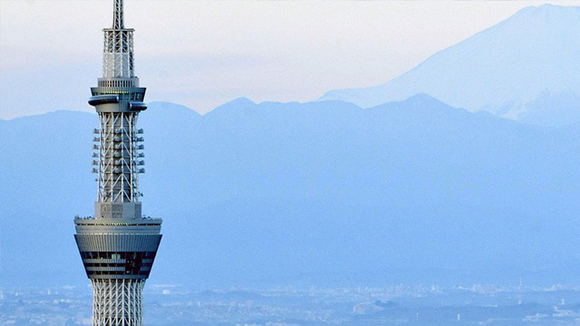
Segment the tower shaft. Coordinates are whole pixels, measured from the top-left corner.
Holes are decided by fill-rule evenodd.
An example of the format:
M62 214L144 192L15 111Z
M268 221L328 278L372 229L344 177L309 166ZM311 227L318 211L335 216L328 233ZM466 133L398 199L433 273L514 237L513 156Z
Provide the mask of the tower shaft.
M142 314L142 292L144 285L144 280L126 280L122 279L102 280L91 280L93 288L93 312L94 324L101 325L143 325Z
M93 287L93 326L143 326L142 313L143 309L142 302L144 284L150 273L161 238L161 219L143 218L142 213L138 178L143 171L143 130L137 128L138 113L148 108L143 101L146 89L139 86L139 79L134 75L133 29L125 29L123 18L123 0L114 0L113 27L104 29L103 64L103 74L96 87L91 88L92 96L88 103L95 107L99 117L100 127L94 130L93 172L97 174L98 189L94 216L89 218L75 218L76 233L75 237L87 275Z

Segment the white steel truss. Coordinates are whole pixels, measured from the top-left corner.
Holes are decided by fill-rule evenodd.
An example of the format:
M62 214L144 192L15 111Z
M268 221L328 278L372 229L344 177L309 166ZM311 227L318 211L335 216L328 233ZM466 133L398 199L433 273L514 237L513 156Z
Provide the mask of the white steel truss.
M123 18L123 0L114 0L114 16L112 29L104 29L103 64L103 78L130 78L134 77L134 58L133 29L125 29Z
M104 36L103 71L103 78L130 78L135 77L134 72L134 56L133 33L133 29L104 29Z
M143 326L142 311L143 310L142 303L143 291L145 279L91 279L93 290L93 326Z
M99 112L100 129L96 130L99 136L93 139L99 144L94 147L99 151L93 155L99 159L92 162L98 166L97 172L98 190L98 202L138 202L140 195L138 188L138 175L140 171L139 166L144 164L144 160L138 160L144 156L137 151L144 147L139 144L144 138L137 135L143 132L136 129L137 113L133 112Z
M116 29L123 29L124 27L124 21L123 17L124 13L123 6L123 0L115 0L114 3L114 17L113 28Z

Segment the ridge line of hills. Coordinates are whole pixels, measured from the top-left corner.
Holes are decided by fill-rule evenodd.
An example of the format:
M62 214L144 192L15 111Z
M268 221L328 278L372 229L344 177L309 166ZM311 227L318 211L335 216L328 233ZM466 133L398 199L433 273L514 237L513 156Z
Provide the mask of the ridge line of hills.
M419 95L406 100L364 110L350 103L331 101L304 103L253 103L242 98L202 116L184 107L167 103L153 103L139 119L139 126L145 129L146 174L140 180L145 215L164 218L164 237L150 282L177 283L203 287L248 284L380 284L415 283L462 284L518 282L520 276L528 283L572 283L577 281L580 242L575 232L580 226L578 215L580 199L580 133L576 127L552 128L525 125L483 113L472 113L451 107L428 96ZM76 215L91 215L95 192L94 176L90 173L92 129L98 124L93 114L63 111L34 117L1 121L0 134L0 235L1 282L82 284L86 282L74 243L72 218Z

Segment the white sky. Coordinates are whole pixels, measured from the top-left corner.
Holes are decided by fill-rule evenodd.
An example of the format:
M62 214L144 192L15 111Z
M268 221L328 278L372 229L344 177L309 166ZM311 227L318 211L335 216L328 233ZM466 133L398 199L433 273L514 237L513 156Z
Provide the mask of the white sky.
M148 87L146 101L168 101L186 105L200 112L206 112L221 104L241 96L247 97L254 101L314 101L329 89L372 86L383 83L414 67L429 56L507 18L523 7L548 3L580 6L580 1L289 1L282 2L151 0L125 0L125 26L135 28L136 70L142 85ZM0 0L0 118L4 119L62 109L92 111L87 102L90 86L94 86L101 73L102 29L112 24L112 0Z

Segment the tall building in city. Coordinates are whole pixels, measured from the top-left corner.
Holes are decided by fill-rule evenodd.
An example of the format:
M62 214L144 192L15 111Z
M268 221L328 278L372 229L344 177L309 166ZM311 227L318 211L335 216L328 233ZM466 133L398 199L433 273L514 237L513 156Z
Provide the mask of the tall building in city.
M144 284L150 273L161 238L161 219L145 218L142 213L138 183L138 175L143 172L143 130L137 128L137 115L148 107L143 103L146 88L139 86L139 79L135 76L134 67L133 29L125 28L123 20L123 0L114 0L114 16L112 28L104 28L103 77L99 78L97 87L91 88L92 96L88 103L96 108L101 127L94 130L93 172L97 175L98 191L94 217L84 218L75 218L76 240L87 275L93 287L93 326L113 325L134 326L142 325L143 306L142 301Z

